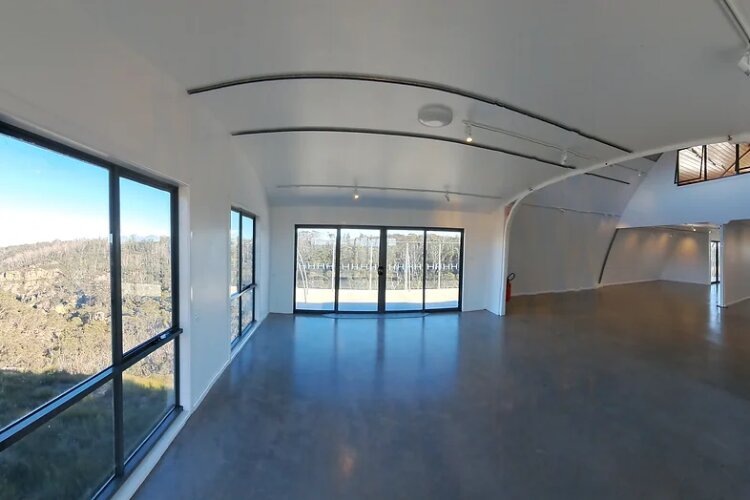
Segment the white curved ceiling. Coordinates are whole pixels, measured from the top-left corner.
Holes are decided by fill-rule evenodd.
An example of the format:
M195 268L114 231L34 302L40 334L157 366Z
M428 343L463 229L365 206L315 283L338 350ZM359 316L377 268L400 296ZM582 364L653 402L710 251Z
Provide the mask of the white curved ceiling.
M278 0L272 1L204 0L79 0L85 12L94 22L103 23L127 44L173 76L185 89L249 76L301 72L355 72L425 80L485 94L637 151L694 139L750 131L750 82L735 65L745 49L740 38L716 2L704 0L633 0L625 2L593 0L473 0L366 1L362 0ZM568 171L560 168L508 155L422 139L304 132L235 138L260 169L273 203L288 203L303 200L335 203L351 196L334 189L290 190L276 187L285 184L352 184L457 191L505 197ZM357 127L432 134L462 139L464 119L482 122L581 152L587 159L569 156L569 163L583 166L619 155L619 151L495 106L432 90L368 82L309 80L257 83L190 96L197 103L210 109L230 132L263 128L311 126ZM473 130L476 141L560 162L559 150L487 131ZM415 120L418 108L426 103L444 103L454 108L454 123L444 129L426 129ZM435 200L434 194L372 192L382 203ZM599 173L627 180L632 172L610 167ZM460 198L468 206L491 203L484 199ZM750 0L738 0L743 11L750 12Z

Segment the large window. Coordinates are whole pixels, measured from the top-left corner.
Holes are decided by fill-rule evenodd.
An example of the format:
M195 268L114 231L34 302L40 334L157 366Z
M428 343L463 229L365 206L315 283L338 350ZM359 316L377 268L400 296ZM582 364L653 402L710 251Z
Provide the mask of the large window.
M86 498L115 489L179 409L176 355L179 331L177 317L176 188L144 177L119 166L0 122L0 498Z
M296 226L295 247L295 312L374 312L440 310L459 310L461 306L461 276L463 252L463 229L314 226Z
M255 217L251 214L239 209L232 209L230 213L230 285L229 289L230 301L230 341L233 345L247 331L255 320L255 290L256 286L255 275Z
M726 142L691 147L678 151L675 175L675 182L679 185L683 185L731 176L747 172L750 168L750 144L734 144Z

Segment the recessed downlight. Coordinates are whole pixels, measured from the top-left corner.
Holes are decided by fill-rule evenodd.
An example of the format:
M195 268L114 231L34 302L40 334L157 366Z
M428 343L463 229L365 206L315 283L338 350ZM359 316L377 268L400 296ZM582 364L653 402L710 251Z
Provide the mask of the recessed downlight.
M453 113L450 107L439 104L428 104L419 109L418 115L418 119L420 123L428 127L437 128L446 126L452 122L453 118Z

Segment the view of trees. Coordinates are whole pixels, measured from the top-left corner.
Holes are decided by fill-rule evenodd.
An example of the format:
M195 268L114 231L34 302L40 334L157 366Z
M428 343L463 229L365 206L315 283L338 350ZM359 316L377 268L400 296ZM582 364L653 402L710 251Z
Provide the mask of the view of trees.
M307 229L298 231L297 238L297 287L304 289L334 289L334 269L336 238L336 229Z
M157 337L172 326L172 235L176 189L133 173L104 161L99 162L20 131L0 134L0 429L8 431L2 438L17 439L0 453L0 499L89 498L114 473L175 405L175 339ZM57 414L38 412L34 427L10 426L73 389L82 397ZM115 370L105 373L105 384L95 389L80 383L112 366ZM123 435L124 456L114 456L115 435ZM113 247L109 235L114 221L120 232L119 247ZM113 326L122 326L122 346L113 347ZM159 347L147 355L143 344L157 338ZM120 290L112 290L113 277L120 279ZM128 367L113 351L127 354ZM122 380L122 392L113 389Z
M72 241L55 241L0 248L0 428L5 426L85 379L112 364L109 242L103 239L83 239ZM112 408L111 383L102 388L56 418L49 424L0 453L0 498L23 498L44 497L73 498L91 493L88 489L107 477L112 463ZM168 327L171 322L171 275L169 238L126 238L122 245L124 345L135 346ZM164 347L127 369L124 376L126 410L125 417L126 438L130 434L132 447L144 437L173 401L173 349ZM40 494L40 488L56 488L54 494ZM105 474L93 483L91 474Z
M298 228L297 233L297 260L296 291L298 307L332 309L334 298L333 289L339 272L339 303L377 302L377 294L363 292L379 290L379 281L377 271L380 261L380 245L381 235L379 229L364 229L342 228L340 232L339 264L335 265L337 230L324 228ZM461 232L442 230L410 230L388 229L385 273L386 301L393 304L402 303L401 309L421 308L423 285L428 291L427 302L438 303L443 307L457 307L461 267ZM347 309L352 308L360 310L364 307L346 305Z
M235 340L254 321L255 295L254 291L251 287L255 282L254 270L255 234L254 228L255 222L254 218L236 209L232 209L230 213L230 284L229 288L230 300L230 342Z

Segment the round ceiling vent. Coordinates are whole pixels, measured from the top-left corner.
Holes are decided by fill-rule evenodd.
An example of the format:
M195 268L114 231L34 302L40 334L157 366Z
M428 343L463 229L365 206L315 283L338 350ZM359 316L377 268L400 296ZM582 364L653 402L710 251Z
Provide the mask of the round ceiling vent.
M421 124L431 128L443 127L451 123L453 118L453 113L450 107L439 104L428 104L421 108L418 113L418 119Z

